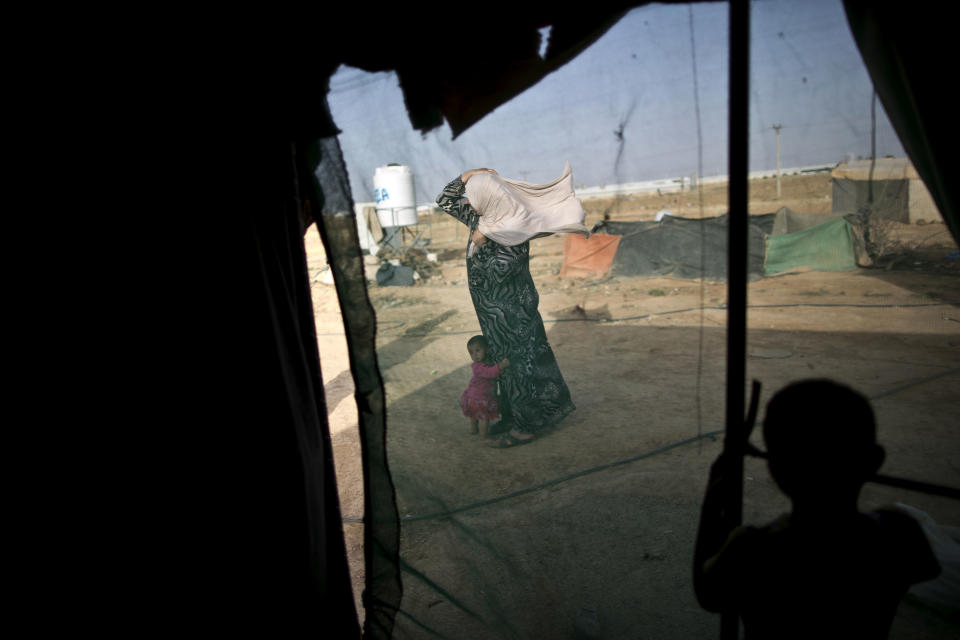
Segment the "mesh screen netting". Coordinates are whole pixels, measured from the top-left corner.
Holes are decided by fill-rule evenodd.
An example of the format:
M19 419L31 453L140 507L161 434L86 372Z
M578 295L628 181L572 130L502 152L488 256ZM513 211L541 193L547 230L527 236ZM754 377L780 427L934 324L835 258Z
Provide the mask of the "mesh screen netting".
M709 469L723 448L727 361L727 219L732 213L749 216L746 378L761 381L759 423L771 394L794 380L826 376L857 389L872 401L886 458L881 474L946 487L960 486L956 416L960 414L960 325L957 246L920 179L909 172L893 181L867 172L866 181L834 176L834 170L884 156L907 156L877 99L839 0L754 2L751 7L748 211L731 212L728 203L728 6L724 3L649 5L630 10L582 54L454 138L446 125L423 134L411 127L396 75L342 67L332 78L329 103L341 135L313 150L336 169L341 148L349 180L317 174L326 198L318 232L307 233L308 264L345 533L357 603L372 638L716 638L720 616L701 607L693 588L694 545ZM463 171L487 167L524 182L543 183L557 177L568 160L589 227L597 236L620 235L619 243L601 242L589 267L566 269L578 259L565 234L543 237L499 254L466 255L471 219L457 216ZM861 511L898 503L923 525L945 571L956 571L960 503L951 497L882 482L869 482L859 498ZM919 584L897 607L890 637L951 637L957 630L955 587L942 581ZM496 371L503 421L490 419L489 434L475 433L460 401L475 373L467 340L483 332ZM790 504L759 457L745 459L742 521L759 526L790 510ZM412 175L410 201L391 203L387 192L405 186L387 177ZM449 40L437 39L437 55L457 55ZM395 222L398 208L414 212L407 224ZM749 442L764 450L759 427ZM799 606L820 606L821 592Z

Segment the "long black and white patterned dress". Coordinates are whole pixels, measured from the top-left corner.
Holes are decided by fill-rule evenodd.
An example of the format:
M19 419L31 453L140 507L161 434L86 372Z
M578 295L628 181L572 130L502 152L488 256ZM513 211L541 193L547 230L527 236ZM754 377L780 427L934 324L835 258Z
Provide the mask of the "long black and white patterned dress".
M531 433L556 424L575 409L551 348L538 309L539 297L529 270L529 241L515 246L503 246L489 239L466 260L469 289L481 329L490 346L490 358L495 362L507 357L510 363L500 378L502 420L521 432ZM479 215L463 198L466 184L458 177L445 187L436 202L445 211L469 227L468 240L477 226Z

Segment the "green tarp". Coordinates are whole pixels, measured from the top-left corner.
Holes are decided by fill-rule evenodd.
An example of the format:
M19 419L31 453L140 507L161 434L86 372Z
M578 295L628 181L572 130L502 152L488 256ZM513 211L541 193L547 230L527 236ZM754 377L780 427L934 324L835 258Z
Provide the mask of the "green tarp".
M770 235L767 239L767 247L764 274L769 276L804 267L822 271L848 271L857 269L852 240L850 223L841 217L797 232L778 235Z

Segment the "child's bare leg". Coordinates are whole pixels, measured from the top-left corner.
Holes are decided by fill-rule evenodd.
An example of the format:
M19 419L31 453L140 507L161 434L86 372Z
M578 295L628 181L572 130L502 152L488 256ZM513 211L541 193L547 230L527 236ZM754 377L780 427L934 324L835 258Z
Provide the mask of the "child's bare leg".
M479 433L482 438L486 439L488 432L489 420L485 419L479 422Z
M471 418L471 426L469 432L472 436L473 435L478 433L478 420L473 418Z

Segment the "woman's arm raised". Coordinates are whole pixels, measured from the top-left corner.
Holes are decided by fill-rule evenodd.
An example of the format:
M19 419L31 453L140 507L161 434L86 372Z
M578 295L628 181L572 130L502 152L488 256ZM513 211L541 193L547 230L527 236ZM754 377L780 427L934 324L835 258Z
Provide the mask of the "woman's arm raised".
M462 222L470 228L474 228L476 224L477 214L469 204L464 201L462 197L465 189L465 186L459 175L446 185L436 200L437 205L444 211Z
M497 174L493 169L473 169L465 172L446 185L435 201L441 209L459 220L470 228L475 230L477 219L477 212L462 199L465 189L465 183L473 174L487 172Z

